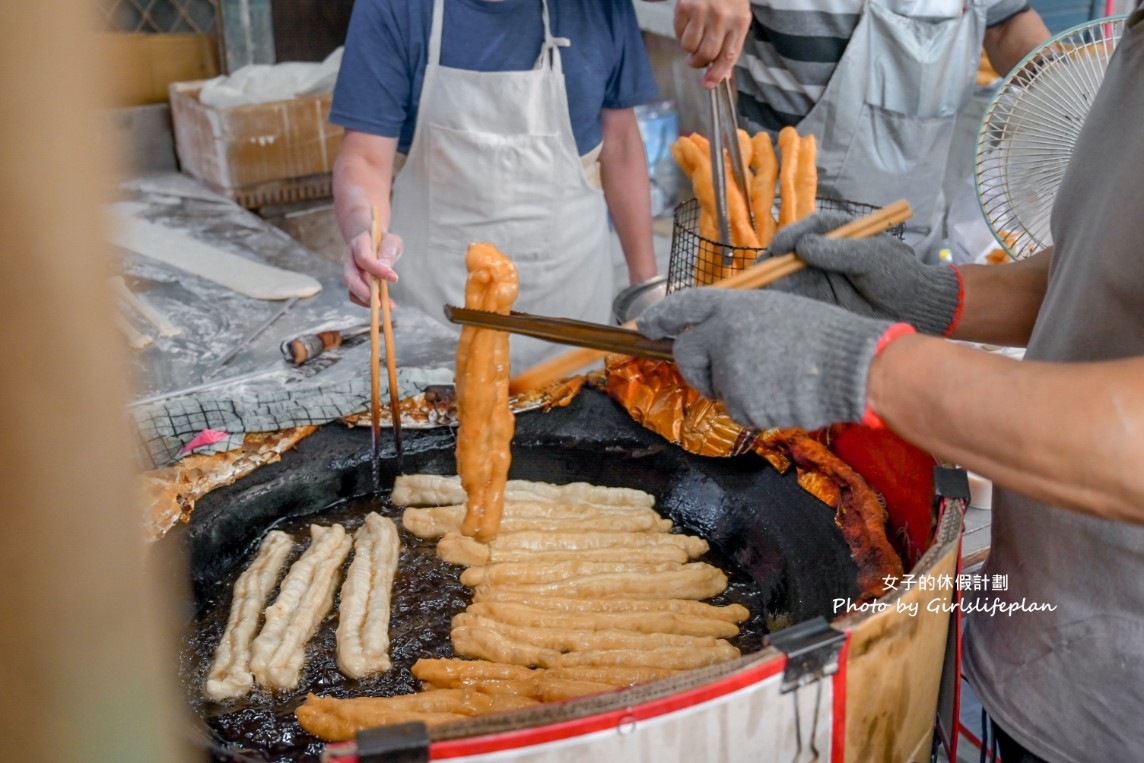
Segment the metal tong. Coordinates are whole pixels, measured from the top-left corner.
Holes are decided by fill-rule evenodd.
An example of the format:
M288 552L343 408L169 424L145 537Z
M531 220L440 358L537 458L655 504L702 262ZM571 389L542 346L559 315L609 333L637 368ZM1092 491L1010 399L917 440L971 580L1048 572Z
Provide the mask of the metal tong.
M729 154L732 177L743 199L747 201L746 207L751 227L755 227L754 213L749 202L750 198L746 170L739 144L737 119L730 79L725 79L709 92L710 146L712 174L718 227L724 264L731 265L733 261L731 242L730 221L728 210L726 166L724 159L724 150Z
M444 309L446 318L453 323L494 329L541 339L552 342L610 352L669 361L673 360L672 340L652 340L631 329L609 326L565 318L557 318L514 312L508 315L446 305Z

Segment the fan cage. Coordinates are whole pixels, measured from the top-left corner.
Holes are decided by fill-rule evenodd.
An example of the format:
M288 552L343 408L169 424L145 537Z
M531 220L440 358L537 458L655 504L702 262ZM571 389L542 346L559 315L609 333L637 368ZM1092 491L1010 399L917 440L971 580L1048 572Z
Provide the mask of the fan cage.
M768 250L764 248L724 246L718 241L702 236L699 232L700 203L693 198L678 205L674 210L673 229L666 290L668 294L690 287L710 285L732 273L750 267L759 256ZM862 203L820 197L817 201L817 211L840 211L858 217L877 211L878 207ZM905 224L898 224L887 231L900 240L904 238ZM724 260L724 250L730 259Z
M1091 103L1102 81L1107 64L1122 33L1124 15L1087 22L1063 31L1026 56L1003 81L984 113L977 146L976 177L979 203L991 232L1011 259L1023 259L1051 245L1051 212L1055 197Z

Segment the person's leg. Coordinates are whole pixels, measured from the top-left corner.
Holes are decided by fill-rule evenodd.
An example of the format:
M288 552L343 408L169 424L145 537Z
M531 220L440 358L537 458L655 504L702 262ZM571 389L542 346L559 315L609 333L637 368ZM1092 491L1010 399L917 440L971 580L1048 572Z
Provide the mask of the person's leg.
M1048 763L1043 758L1039 757L1025 749L1021 744L1012 739L996 722L992 720L992 731L997 743L997 749L1000 755L1001 763Z

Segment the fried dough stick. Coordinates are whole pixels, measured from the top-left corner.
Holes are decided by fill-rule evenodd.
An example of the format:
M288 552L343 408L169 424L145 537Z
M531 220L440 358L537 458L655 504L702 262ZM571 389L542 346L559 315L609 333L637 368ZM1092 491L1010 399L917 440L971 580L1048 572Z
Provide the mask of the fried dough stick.
M781 154L781 166L779 179L780 185L780 208L778 222L778 227L782 228L798 219L798 186L797 181L799 166L799 155L801 144L798 134L794 127L788 125L779 132L778 143Z
M756 232L761 249L769 247L777 227L773 211L776 186L778 179L778 163L769 133L761 132L752 137L752 167L755 173L750 186L751 203L756 223Z
M722 620L733 623L742 622L749 618L750 612L740 604L717 606L698 601L683 599L649 599L567 598L531 595L499 588L477 591L473 601L484 603L505 603L520 604L539 609L559 612L580 613L607 612L611 613L644 612L671 612L698 617Z
M339 570L353 543L340 524L327 528L311 524L311 545L291 567L282 583L276 601L265 611L265 624L252 645L251 669L259 685L266 689L293 689L298 685L304 660L304 649L319 623L331 608Z
M701 556L709 550L708 543L701 537L670 533L612 532L585 531L581 532L548 532L522 531L501 534L493 544L499 549L524 549L544 551L587 549L623 546L643 547L661 545L672 545L681 547L693 558Z
M465 612L454 616L452 624L454 630L469 627L489 628L513 640L563 652L577 652L624 649L653 649L667 646L699 649L716 647L723 641L717 638L663 633L648 633L618 630L576 630L560 628L547 628L511 625L482 616Z
M666 545L641 547L606 547L598 549L574 549L566 551L534 551L526 549L499 549L495 543L486 545L456 533L448 533L437 543L437 556L450 563L465 566L505 563L542 563L546 564L570 561L594 561L598 562L627 561L642 563L687 562L689 558L683 547Z
M646 667L613 666L609 667L573 667L545 669L535 669L522 666L478 660L448 659L419 659L412 667L413 675L423 681L443 687L460 688L467 685L498 682L504 686L515 685L519 687L543 677L607 684L614 687L622 687L644 683L678 674L676 670Z
M650 649L614 649L562 653L556 650L514 640L491 628L476 626L466 626L453 629L454 648L457 654L498 662L547 668L594 666L598 667L611 666L647 667L681 670L697 668L733 659L739 656L739 650L724 641L717 642L715 646L702 648L669 646L663 646Z
M456 393L459 425L457 433L456 459L461 482L467 497L462 533L486 542L497 535L500 524L508 469L511 460L510 447L515 422L508 401L509 361L509 337L507 333L465 325L462 331L456 357ZM516 267L491 244L471 244L465 258L469 273L465 295L465 307L508 315L517 296L518 282Z
M672 598L700 600L719 595L727 588L727 577L721 570L705 563L692 563L679 570L646 574L630 573L598 574L545 583L495 586L482 584L474 588L474 601L479 600L491 590L502 590L531 595L566 597L654 599Z
M307 700L295 710L296 717L303 729L329 741L341 741L353 738L356 732L373 727L412 720L423 720L428 723L442 722L463 717L523 708L537 704L535 699L512 695L492 695L466 689L443 689L436 691L388 697L370 697L346 699L308 695Z
M800 139L798 154L798 161L796 183L796 219L800 220L815 213L817 196L816 137L812 134L808 134Z
M253 687L253 677L250 671L251 647L267 600L293 547L294 539L284 532L272 530L265 537L254 560L235 582L229 618L204 686L204 696L216 701L245 696Z
M507 602L479 602L471 605L465 610L467 614L482 616L510 625L555 629L592 630L620 630L647 633L662 633L721 638L733 638L739 635L739 628L734 623L719 619L666 611L604 612L561 612Z
M583 482L560 484L520 480L507 480L504 493L506 501L543 501L553 503L582 503L602 506L654 508L655 498L646 492L630 488L598 486ZM421 474L399 476L395 479L392 500L395 504L405 506L440 506L463 504L467 499L458 477Z
M622 561L616 562L567 561L555 563L501 563L471 567L463 572L460 578L462 584L471 587L483 584L494 585L507 585L548 583L593 575L622 573L647 574L684 570L688 565L672 562L652 564Z
M356 534L354 556L341 591L338 626L336 633L338 666L345 675L356 678L387 671L393 666L388 654L391 590L400 552L400 543L396 526L392 520L371 512L365 518L365 522Z
M617 532L636 532L665 533L671 530L672 524L670 520L654 516L628 515L620 513L614 515L600 515L582 518L554 518L519 516L502 517L498 525L507 533L527 531L537 531L547 533L560 533L595 530L603 530ZM464 531L462 522L468 515L462 516L460 511L442 511L450 507L432 507L428 508L407 508L402 514L402 524L409 531L421 538L441 537L451 532Z

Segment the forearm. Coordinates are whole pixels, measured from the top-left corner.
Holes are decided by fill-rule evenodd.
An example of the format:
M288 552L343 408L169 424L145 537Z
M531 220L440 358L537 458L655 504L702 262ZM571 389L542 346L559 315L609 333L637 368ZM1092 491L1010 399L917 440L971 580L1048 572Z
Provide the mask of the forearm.
M959 268L962 280L964 298L960 318L950 338L991 344L1021 347L1027 343L1047 288L1051 249L1047 249L1025 260L1003 265L966 265Z
M1051 36L1042 19L1036 11L1028 10L1013 17L1001 24L987 29L984 39L984 48L994 69L1000 74L1004 76L1031 51L1044 42Z
M1108 519L1144 523L1144 470L1139 469L1138 454L1144 451L1144 357L1095 363L1050 363L1016 361L922 335L906 335L891 342L871 365L868 382L869 406L892 430L931 453L984 475L998 484L1045 502Z
M631 283L637 283L655 275L657 270L652 237L652 221L650 207L650 183L645 151L633 109L612 111L606 110L603 119L604 135L600 158L601 181L606 201L622 247Z
M333 190L336 220L344 240L348 243L362 233L370 230L372 209L377 209L383 230L388 230L390 218L393 165L393 153L385 149L395 151L396 141L348 132L335 163L333 173Z

